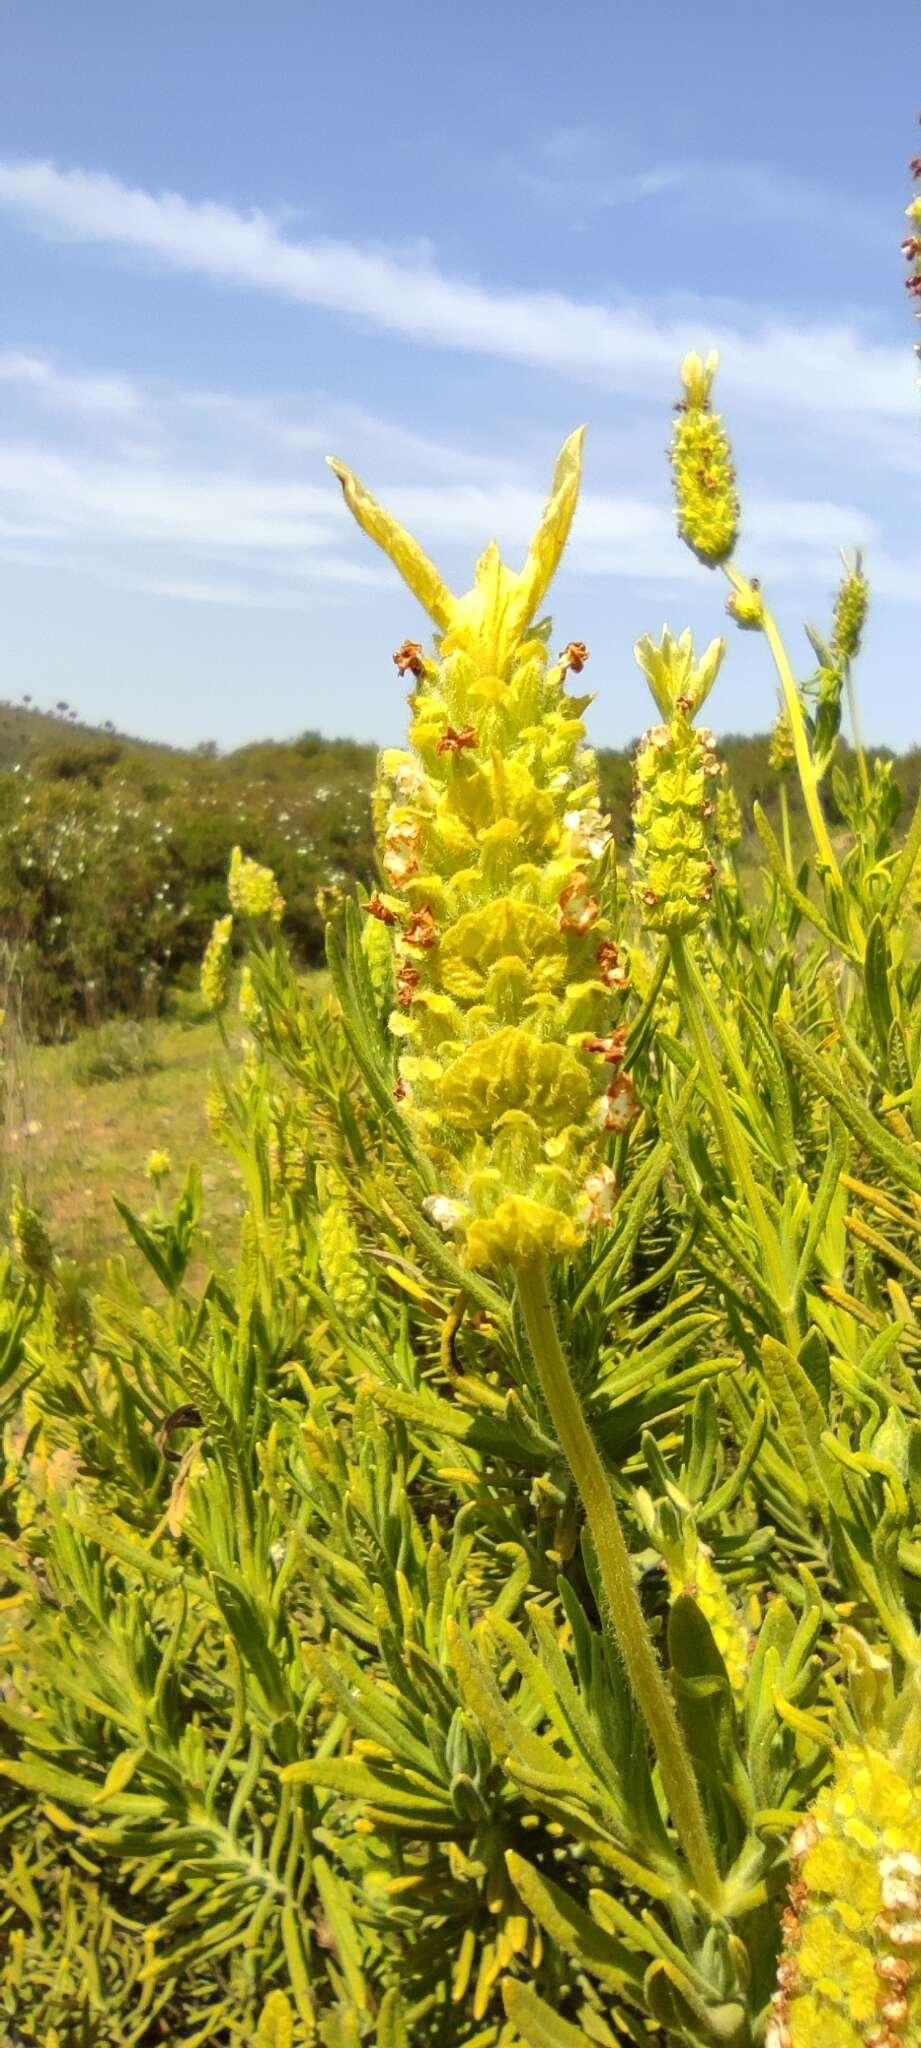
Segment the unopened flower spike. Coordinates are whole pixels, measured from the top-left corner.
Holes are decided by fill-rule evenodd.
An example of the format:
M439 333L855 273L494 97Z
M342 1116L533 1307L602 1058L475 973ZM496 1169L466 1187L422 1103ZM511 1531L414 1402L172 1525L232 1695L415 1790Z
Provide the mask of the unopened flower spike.
M202 1000L209 1011L216 1014L224 1008L228 998L232 959L233 915L229 914L215 921L202 961L200 981Z
M725 562L735 549L740 516L731 447L720 415L712 410L710 396L719 358L714 350L704 361L696 352L687 356L682 366L683 399L678 403L670 453L676 496L676 512L681 536L701 560L713 568Z
M238 845L233 849L228 878L228 893L233 911L255 918L267 918L274 923L280 922L284 912L285 904L272 870L244 855Z
M771 737L768 749L768 766L774 775L790 775L796 764L796 753L786 705L782 704L771 728Z
M700 926L712 896L716 867L717 829L716 788L721 772L711 731L693 726L692 719L713 686L725 649L725 641L714 641L698 663L688 630L676 641L666 628L658 648L647 635L635 646L636 658L646 677L664 721L650 729L640 742L635 759L633 875L635 896L647 927L659 932L679 934Z
M438 628L437 655L413 655L409 747L382 755L374 808L385 884L368 905L369 917L394 948L396 999L390 1025L401 1046L397 1100L436 1169L439 1188L426 1206L430 1222L456 1238L466 1262L483 1267L575 1250L588 1229L611 1220L615 1188L604 1160L606 1133L624 1129L638 1113L633 1088L610 1055L628 974L606 912L611 822L601 807L594 756L587 750L580 703L564 693L567 672L579 673L589 656L583 642L573 641L553 666L548 623L534 624L566 542L579 494L582 431L567 440L556 465L550 496L521 571L508 569L494 544L482 555L468 595L456 598L417 543L340 464L333 464L358 523L390 556Z
M765 606L759 580L755 578L748 580L734 574L734 586L726 604L726 611L739 627L749 630L761 630L764 624Z
M849 665L859 652L869 606L869 584L862 567L862 558L859 549L852 560L843 556L844 574L836 595L830 641L830 650L833 660L842 667Z

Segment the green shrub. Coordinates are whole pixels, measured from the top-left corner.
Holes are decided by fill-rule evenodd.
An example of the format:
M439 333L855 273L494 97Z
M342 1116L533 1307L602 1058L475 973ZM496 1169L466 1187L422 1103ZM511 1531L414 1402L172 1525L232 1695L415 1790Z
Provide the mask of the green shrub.
M107 1020L95 1030L78 1034L68 1055L72 1079L80 1087L152 1073L162 1069L163 1062L152 1041L149 1029L135 1020Z

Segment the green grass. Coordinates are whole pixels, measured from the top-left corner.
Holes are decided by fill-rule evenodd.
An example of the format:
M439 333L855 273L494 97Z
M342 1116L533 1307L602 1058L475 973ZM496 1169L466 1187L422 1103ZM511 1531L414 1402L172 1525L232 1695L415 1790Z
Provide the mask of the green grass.
M243 1201L237 1169L209 1132L204 1105L211 1071L228 1060L213 1022L186 1023L170 1020L134 1028L133 1067L110 1078L94 1078L118 1065L118 1048L111 1027L84 1033L71 1044L55 1047L17 1046L8 1054L6 1139L3 1176L8 1187L17 1180L46 1223L58 1254L76 1261L96 1278L109 1257L123 1252L140 1278L143 1269L113 1203L114 1193L141 1212L151 1206L153 1190L144 1170L147 1156L155 1148L169 1152L173 1169L163 1188L164 1200L179 1192L188 1161L194 1157L202 1165L205 1221L217 1264L233 1258Z
M178 996L170 1017L142 1024L129 1020L110 1021L60 1046L32 1045L8 1026L4 1051L5 1126L0 1167L1 1225L13 1185L19 1184L48 1227L57 1253L80 1264L88 1279L99 1280L108 1259L123 1255L145 1290L153 1283L114 1206L114 1194L142 1213L153 1205L153 1189L144 1167L154 1149L168 1152L173 1168L161 1191L167 1204L179 1194L189 1160L196 1159L203 1171L205 1247L192 1278L211 1262L224 1267L234 1259L244 1202L240 1176L234 1162L210 1133L204 1106L212 1074L234 1065L242 1050L244 1030L232 1009L229 1013L229 1053L212 1018L203 1016L196 999ZM317 995L328 985L325 971L305 974L304 983Z

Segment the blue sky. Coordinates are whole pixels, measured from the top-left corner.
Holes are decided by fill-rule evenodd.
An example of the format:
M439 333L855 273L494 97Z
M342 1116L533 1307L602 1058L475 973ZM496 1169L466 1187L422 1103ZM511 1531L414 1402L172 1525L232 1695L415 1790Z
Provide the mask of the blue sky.
M709 637L723 628L724 581L696 564L675 538L665 451L682 352L720 346L720 402L734 439L744 509L740 567L764 579L806 674L802 618L826 621L843 548L863 544L876 598L859 682L869 737L900 746L919 740L921 398L899 248L921 88L919 0L776 0L769 10L673 0L457 0L299 0L163 0L145 9L110 0L4 0L0 8L0 578L2 695L69 700L83 716L185 744L319 730L394 741L404 720L391 649L424 629L414 602L350 522L322 457L335 451L409 523L458 589L468 587L476 554L495 533L513 559L525 546L563 437L583 419L589 426L584 500L554 599L557 639L589 642L595 739L623 744L649 721L632 642L665 622ZM730 648L711 708L719 729L763 729L773 716L773 686L764 644L729 627Z

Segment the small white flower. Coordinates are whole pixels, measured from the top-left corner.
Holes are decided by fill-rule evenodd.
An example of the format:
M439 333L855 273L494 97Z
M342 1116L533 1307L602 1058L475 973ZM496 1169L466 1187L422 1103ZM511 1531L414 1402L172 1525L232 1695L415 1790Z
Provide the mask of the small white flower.
M393 776L393 786L403 799L431 805L435 799L435 790L429 779L414 762L403 762L396 769Z
M587 1203L587 1222L590 1228L611 1222L617 1194L616 1176L608 1166L602 1166L599 1170L588 1177L584 1185L583 1195Z
M598 860L611 842L610 817L593 806L580 811L576 810L565 813L564 823L572 836L572 852Z
M432 1195L423 1200L422 1209L428 1218L447 1234L454 1232L462 1220L464 1212L463 1205L443 1195Z

